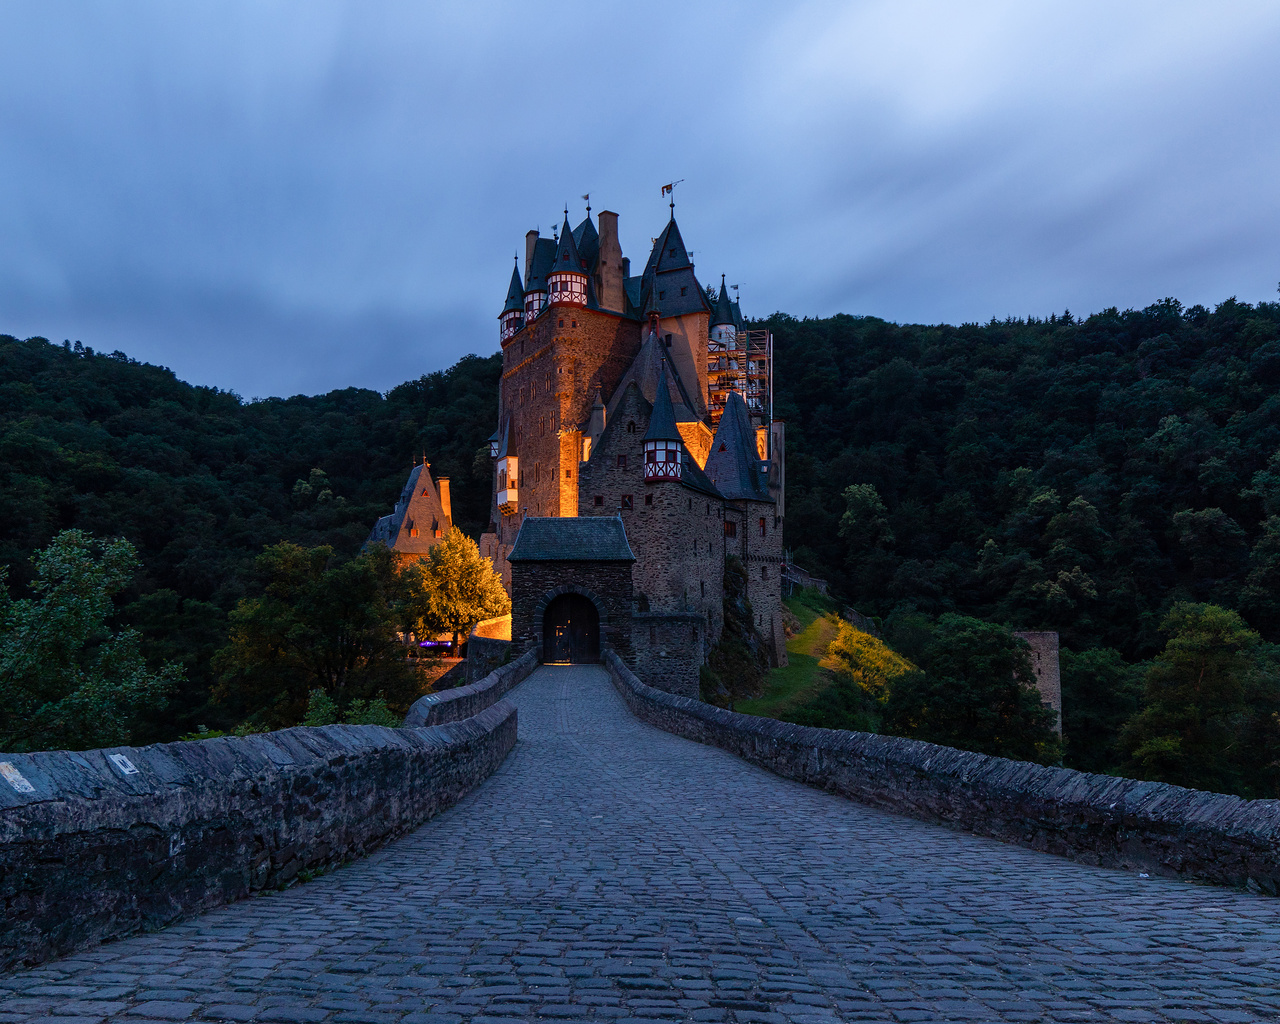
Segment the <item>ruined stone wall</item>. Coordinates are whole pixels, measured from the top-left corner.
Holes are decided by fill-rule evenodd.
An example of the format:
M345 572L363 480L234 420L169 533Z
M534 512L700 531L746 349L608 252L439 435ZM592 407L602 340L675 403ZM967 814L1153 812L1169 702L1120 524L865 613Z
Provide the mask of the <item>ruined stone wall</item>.
M474 717L430 729L340 725L109 750L0 754L6 775L0 786L0 967L34 963L110 938L159 927L260 890L288 884L301 872L324 869L369 852L454 804L493 772L516 742L516 707L501 701Z
M1053 709L1057 715L1056 730L1061 736L1062 714L1062 703L1059 656L1059 636L1057 632L1047 631L1020 631L1013 634L1026 641L1031 649L1031 658L1035 679L1035 684L1043 702Z
M833 791L866 804L1093 864L1257 889L1274 895L1280 892L1280 801L1255 800L1009 760L902 738L808 727L731 712L645 685L617 657L605 657L617 691L637 717L661 729L723 749L782 776Z

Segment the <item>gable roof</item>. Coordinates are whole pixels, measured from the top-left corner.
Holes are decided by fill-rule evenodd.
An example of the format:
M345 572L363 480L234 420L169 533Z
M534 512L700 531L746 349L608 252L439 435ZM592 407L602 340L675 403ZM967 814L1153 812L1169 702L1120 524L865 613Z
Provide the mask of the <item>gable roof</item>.
M526 517L522 523L514 545L507 557L509 562L592 561L632 562L637 560L629 545L621 517L580 516L576 517Z
M523 313L524 307L524 290L522 286L518 266L513 269L512 277L503 310L503 314L514 311Z
M707 475L725 498L764 501L775 501L768 488L768 463L758 457L754 430L751 426L745 402L738 391L730 391L705 467Z
M426 463L414 466L391 514L378 519L366 541L366 546L380 542L395 551L406 554L424 554L447 534L452 524L450 518L444 514L437 488L433 482ZM415 528L419 532L416 537L411 534ZM438 529L440 537L434 535Z

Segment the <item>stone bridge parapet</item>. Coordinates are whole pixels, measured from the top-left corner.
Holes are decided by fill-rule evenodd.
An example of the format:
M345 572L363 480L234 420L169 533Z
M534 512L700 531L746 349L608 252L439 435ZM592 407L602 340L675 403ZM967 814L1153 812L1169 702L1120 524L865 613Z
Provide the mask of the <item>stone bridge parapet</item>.
M0 968L36 963L99 941L157 927L262 890L276 888L367 853L455 804L495 770L517 741L516 707L493 696L504 684L494 684L485 694L445 703L440 725L428 728L339 725L130 748L0 755ZM462 715L478 699L486 705Z
M723 749L779 775L832 791L866 804L1088 863L1258 890L1274 895L1280 890L1280 800L1247 801L1237 797L1009 760L897 737L809 727L731 712L643 684L612 651L604 658L616 689L636 717L666 731Z

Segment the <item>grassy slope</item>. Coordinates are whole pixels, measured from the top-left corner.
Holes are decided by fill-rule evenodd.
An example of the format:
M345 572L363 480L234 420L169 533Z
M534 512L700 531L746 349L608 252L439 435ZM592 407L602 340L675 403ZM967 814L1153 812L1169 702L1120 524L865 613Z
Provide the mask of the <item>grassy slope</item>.
M803 629L787 641L788 666L770 670L764 694L760 698L736 704L734 710L759 716L786 719L788 712L813 700L830 684L830 677L818 664L836 635L838 619L833 612L824 613L800 600L787 600L786 605L800 620Z

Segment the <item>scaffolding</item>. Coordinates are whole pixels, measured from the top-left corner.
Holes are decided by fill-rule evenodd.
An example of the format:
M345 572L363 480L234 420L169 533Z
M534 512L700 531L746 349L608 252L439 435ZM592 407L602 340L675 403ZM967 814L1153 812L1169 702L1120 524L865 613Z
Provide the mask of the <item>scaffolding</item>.
M729 391L739 391L744 398L752 422L759 426L769 425L772 417L772 336L768 330L738 330L734 340L710 340L708 350L708 408L713 427L718 425L727 401Z

